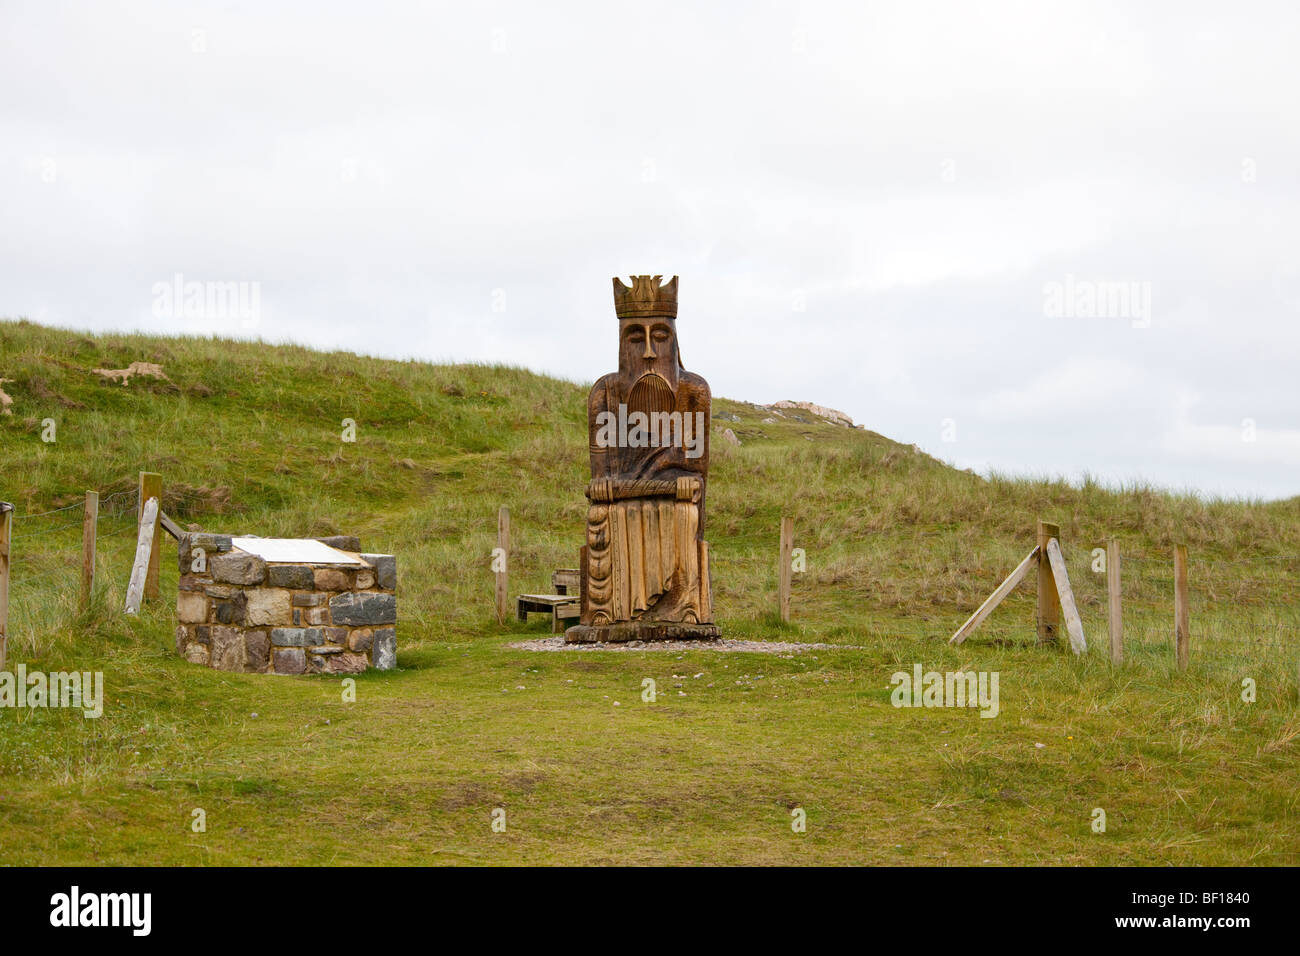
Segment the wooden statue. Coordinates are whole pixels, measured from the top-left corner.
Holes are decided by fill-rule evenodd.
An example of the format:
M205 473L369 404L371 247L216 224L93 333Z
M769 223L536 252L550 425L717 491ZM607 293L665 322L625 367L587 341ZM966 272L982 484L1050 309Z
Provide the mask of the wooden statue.
M595 382L588 399L591 480L585 492L589 502L585 547L581 551L581 623L566 630L567 643L675 639L715 639L720 633L713 621L708 543L703 539L712 401L706 381L681 366L676 330L678 276L661 285L661 276L634 276L632 288L613 278L615 310L619 320L619 369Z

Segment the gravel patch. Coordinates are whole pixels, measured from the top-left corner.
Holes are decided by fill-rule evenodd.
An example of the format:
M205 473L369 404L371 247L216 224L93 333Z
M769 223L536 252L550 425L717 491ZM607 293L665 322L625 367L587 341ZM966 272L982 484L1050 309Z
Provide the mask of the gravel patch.
M566 644L562 635L512 643L507 646L513 649L536 651L675 651L711 650L722 652L750 652L780 654L792 654L815 650L856 649L855 645L841 645L821 643L798 643L721 639L710 641L672 641Z

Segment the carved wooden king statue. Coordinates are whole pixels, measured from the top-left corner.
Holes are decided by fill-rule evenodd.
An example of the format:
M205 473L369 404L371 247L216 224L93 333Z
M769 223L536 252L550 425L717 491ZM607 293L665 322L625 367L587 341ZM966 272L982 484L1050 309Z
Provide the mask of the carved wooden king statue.
M581 623L566 630L566 642L690 639L715 639L720 631L713 622L708 543L703 539L712 401L706 381L681 366L676 330L678 276L661 285L661 276L634 276L631 289L618 278L613 279L615 310L619 320L619 369L597 380L589 395L588 413L591 480L585 492L589 502L585 545L581 552Z

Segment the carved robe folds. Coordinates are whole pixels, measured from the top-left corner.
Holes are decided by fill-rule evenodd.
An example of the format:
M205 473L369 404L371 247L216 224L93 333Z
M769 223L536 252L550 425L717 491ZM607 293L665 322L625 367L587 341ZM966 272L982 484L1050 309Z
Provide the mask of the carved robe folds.
M596 480L588 486L589 507L584 569L585 584L581 623L600 627L634 619L691 625L705 624L713 620L707 543L699 539L701 481L689 475L672 480Z

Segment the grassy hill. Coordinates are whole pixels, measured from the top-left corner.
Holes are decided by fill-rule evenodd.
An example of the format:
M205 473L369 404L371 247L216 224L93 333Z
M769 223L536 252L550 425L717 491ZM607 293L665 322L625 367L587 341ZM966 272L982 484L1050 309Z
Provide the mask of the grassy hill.
M1296 685L1300 610L1291 582L1300 566L1300 500L1256 504L968 474L870 431L771 417L756 405L714 399L742 446L713 441L709 525L717 618L726 636L839 645L799 655L651 651L535 653L507 646L548 627L495 622L489 566L499 504L512 509L512 591L548 590L551 569L575 565L585 514L585 387L506 367L428 365L241 342L86 334L0 321L0 389L13 400L0 415L0 498L16 504L9 666L105 672L106 712L96 721L58 710L0 710L0 863L865 862L1217 864L1298 862L1295 769L1300 740ZM164 475L164 508L183 525L268 536L359 535L365 548L399 558L398 671L362 675L355 704L342 702L337 677L276 678L216 672L184 663L172 649L175 561L163 560L163 600L130 619L120 613L134 542L130 496L141 469ZM960 649L945 640L1032 546L1036 518L1057 521L1091 649L1083 658L1033 644L1033 587L1025 585ZM891 707L890 675L918 664L934 669L999 671L1002 713ZM1125 548L1126 665L1114 669L1106 659L1105 582L1089 553L1115 535ZM1192 553L1193 661L1185 675L1173 669L1170 548L1181 541ZM89 488L104 496L95 608L77 613L81 496ZM791 514L809 569L796 577L792 622L775 617L777 524ZM140 362L161 366L123 382L98 373ZM641 702L642 678L656 678L660 699ZM808 832L792 833L790 810L807 811ZM1244 676L1259 682L1254 704L1240 699ZM490 812L506 808L507 832L492 832ZM1107 832L1091 831L1093 808L1106 809ZM191 831L193 809L206 810L207 832ZM355 421L356 442L341 441L345 418Z

